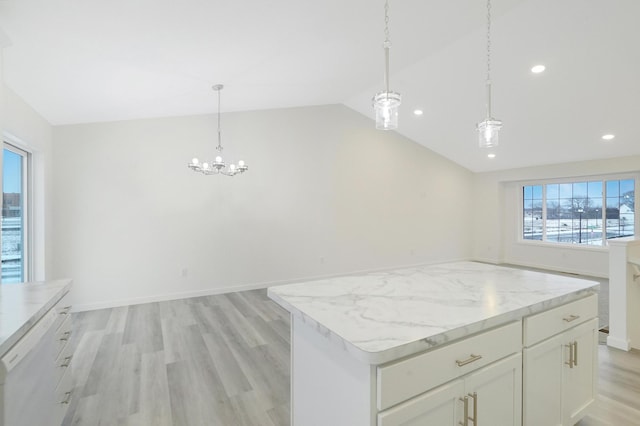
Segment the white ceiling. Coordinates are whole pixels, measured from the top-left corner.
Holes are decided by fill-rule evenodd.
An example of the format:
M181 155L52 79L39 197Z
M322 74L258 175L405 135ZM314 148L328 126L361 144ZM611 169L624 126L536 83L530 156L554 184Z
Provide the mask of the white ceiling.
M207 113L217 110L211 84L224 83L223 111L234 111L342 103L372 118L370 97L382 88L383 0L233 0L111 0L0 0L0 27L12 41L4 51L4 82L53 125ZM640 154L640 126L634 125L640 113L640 0L493 0L492 55L493 115L505 122L495 160L477 147L475 123L484 119L485 39L486 2L482 0L391 0L391 89L403 94L399 132L471 170L484 171ZM529 69L540 62L548 67L540 76L532 74ZM611 143L600 140L606 132L617 136ZM412 110L419 107L426 113L421 117L413 117Z

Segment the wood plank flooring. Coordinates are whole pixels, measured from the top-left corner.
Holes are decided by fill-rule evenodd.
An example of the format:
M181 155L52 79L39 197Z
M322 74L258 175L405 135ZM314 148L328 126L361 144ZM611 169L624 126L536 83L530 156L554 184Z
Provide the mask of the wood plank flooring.
M102 310L74 314L75 326L72 342L75 347L73 365L77 386L63 425L218 426L289 426L289 379L290 327L288 313L267 298L265 290L250 291ZM600 374L599 397L592 414L580 422L579 426L623 426L640 425L640 352L634 351L627 353L600 345L599 350Z
M269 300L264 290L139 305L74 314L75 328L72 343L76 346L72 365L76 380L73 399L63 425L167 425L280 426L289 424L289 314Z

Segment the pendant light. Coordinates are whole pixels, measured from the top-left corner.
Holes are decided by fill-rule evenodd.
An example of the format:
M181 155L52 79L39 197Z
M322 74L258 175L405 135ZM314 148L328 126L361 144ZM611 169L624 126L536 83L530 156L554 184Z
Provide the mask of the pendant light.
M220 174L227 176L233 176L237 174L246 172L248 168L244 161L240 160L237 165L233 164L229 164L228 167L222 157L221 128L220 92L225 87L221 84L217 84L211 88L218 93L218 111L217 115L218 127L217 131L218 137L218 144L216 147L218 154L213 161L205 162L200 162L197 158L193 158L188 167L193 170L207 175Z
M392 130L398 128L398 108L401 103L401 94L389 90L389 51L391 44L389 37L389 27L388 29L389 17L388 11L389 9L388 0L385 0L385 40L383 44L385 55L384 84L384 90L376 94L373 98L373 105L375 110L376 122L376 128L383 130Z
M492 117L491 108L491 77L490 79L491 66L491 0L487 0L487 68L486 91L486 104L487 112L486 119L482 122L477 124L477 128L479 136L479 146L482 148L491 148L497 146L499 142L499 132L502 126L502 121Z

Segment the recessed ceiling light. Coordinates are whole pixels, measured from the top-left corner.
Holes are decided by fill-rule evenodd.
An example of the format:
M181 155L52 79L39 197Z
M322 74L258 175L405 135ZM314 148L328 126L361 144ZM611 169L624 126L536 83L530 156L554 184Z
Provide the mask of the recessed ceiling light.
M414 115L419 116L423 115L423 111L419 109L416 109L413 111Z
M493 153L491 153L487 155L489 159L490 158L492 159L496 157L497 156Z
M606 134L602 136L602 139L605 140L611 140L615 138L615 135L611 134Z
M534 73L540 73L544 71L545 71L546 67L543 65L536 65L531 68L531 71Z

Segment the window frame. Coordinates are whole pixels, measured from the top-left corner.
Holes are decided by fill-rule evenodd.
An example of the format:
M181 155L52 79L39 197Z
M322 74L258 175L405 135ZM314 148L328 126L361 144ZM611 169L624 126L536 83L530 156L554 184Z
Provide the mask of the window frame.
M604 204L607 197L606 190L606 181L634 179L634 196L637 200L640 193L640 173L636 172L625 173L585 176L579 176L533 180L522 181L518 182L517 187L519 192L518 203L518 228L517 243L526 245L561 248L566 249L573 248L583 250L608 251L608 243L609 239L604 239L604 245L596 245L556 242L545 240L524 239L524 203L523 190L525 186L542 186L542 210L543 218L546 218L547 212L547 200L546 198L547 184L570 184L582 182L588 182L601 181L603 185L602 199ZM640 226L640 216L635 208L634 210L634 235L637 239L639 235L638 230ZM543 219L543 235L546 235L546 221ZM607 215L603 211L603 216Z
M31 281L34 275L33 242L33 173L33 152L17 140L13 138L9 137L5 134L3 139L2 148L19 155L23 157L22 166L22 186L21 191L23 192L22 207L23 222L22 237L22 253L23 257L22 262L22 282L27 282ZM0 198L4 197L4 191L1 192ZM0 241L1 243L2 234L0 229Z

